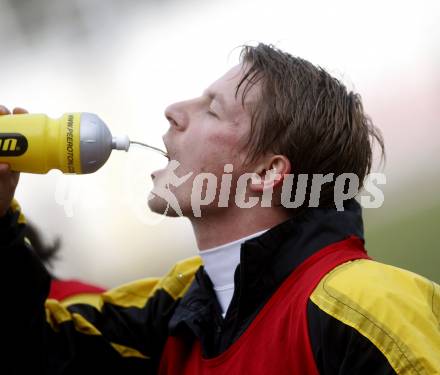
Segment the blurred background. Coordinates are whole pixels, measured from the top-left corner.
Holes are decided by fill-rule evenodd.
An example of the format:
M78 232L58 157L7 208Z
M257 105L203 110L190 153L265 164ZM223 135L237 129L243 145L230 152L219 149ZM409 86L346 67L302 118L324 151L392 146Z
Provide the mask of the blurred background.
M376 162L375 171L386 172L385 201L381 208L364 210L367 248L373 258L415 271L440 283L440 258L438 234L440 229L440 7L439 1L301 1L225 0L221 1L125 0L0 0L0 102L8 107L21 106L32 112L58 116L65 112L80 111L97 113L109 126L113 134L128 134L131 138L162 147L161 136L168 127L162 111L170 103L198 95L212 82L238 62L239 44L259 42L272 43L285 50L321 66L362 95L365 109L383 133L386 142L387 160L384 168ZM48 175L23 175L16 195L25 213L43 232L45 240L50 242L59 236L63 242L59 260L55 264L55 274L61 277L76 277L108 287L142 277L162 275L176 260L196 254L197 249L190 224L186 219L170 219L148 213L147 198L151 184L150 173L165 163L161 157L147 151L133 148L129 153L114 152L107 164L94 175L67 176L52 170Z

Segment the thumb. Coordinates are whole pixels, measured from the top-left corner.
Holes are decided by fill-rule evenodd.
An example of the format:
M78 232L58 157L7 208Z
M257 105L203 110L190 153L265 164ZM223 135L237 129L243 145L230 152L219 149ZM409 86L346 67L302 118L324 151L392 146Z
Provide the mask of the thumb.
M0 105L0 115L9 115L10 113L9 109L6 107L2 105Z
M28 112L27 110L20 107L17 107L13 109L13 114L27 114Z

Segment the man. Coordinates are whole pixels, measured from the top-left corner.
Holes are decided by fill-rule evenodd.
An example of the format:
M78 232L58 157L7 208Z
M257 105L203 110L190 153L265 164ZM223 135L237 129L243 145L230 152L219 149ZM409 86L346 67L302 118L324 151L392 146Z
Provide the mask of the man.
M360 206L354 199L347 199L340 210L335 198L351 189L350 181L337 182L333 177L349 173L362 183L371 166L373 138L383 147L382 139L363 111L360 98L323 70L270 46L261 44L256 47L244 47L241 62L216 81L198 98L172 105L164 112L171 126L163 138L170 158L178 162L175 174L183 180L170 186L167 169L153 173L154 185L148 205L153 211L177 216L176 211L157 193L165 187L176 197L181 213L191 221L204 266L198 257L180 262L163 278L142 280L102 294L101 300L90 303L61 304L46 300L48 279L22 240L19 209L9 208L18 177L6 169L1 174L1 249L9 268L13 267L20 281L7 296L11 308L6 310L6 319L14 329L3 336L20 349L9 358L26 357L26 363L15 361L14 366L33 364L33 373L66 374L97 371L104 372L179 374L440 374L439 286L420 276L370 260L363 247L363 232ZM305 199L299 204L291 205L290 197L302 191ZM312 176L311 185L302 190L301 175Z

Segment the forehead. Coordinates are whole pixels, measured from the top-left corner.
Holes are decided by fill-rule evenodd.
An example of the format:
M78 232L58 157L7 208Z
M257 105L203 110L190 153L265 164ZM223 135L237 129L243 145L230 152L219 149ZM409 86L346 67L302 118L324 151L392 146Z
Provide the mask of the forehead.
M227 110L235 113L240 112L247 112L246 109L248 105L255 102L258 98L260 92L260 88L259 84L253 85L246 93L244 104L245 108L243 108L242 102L242 98L246 85L246 81L242 84L237 93L237 87L247 70L246 66L239 64L229 70L222 76L211 84L206 90L209 94L221 96L223 97L225 104Z

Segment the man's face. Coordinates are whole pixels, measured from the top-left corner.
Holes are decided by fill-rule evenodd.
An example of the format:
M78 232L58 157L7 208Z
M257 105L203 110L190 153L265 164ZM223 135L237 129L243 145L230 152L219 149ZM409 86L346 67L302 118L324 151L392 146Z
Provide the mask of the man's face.
M225 164L233 164L233 182L243 171L246 152L243 147L248 138L251 121L248 105L258 100L259 88L257 84L247 93L244 108L242 104L242 91L245 85L241 86L237 96L235 95L237 86L244 72L242 64L234 67L207 88L201 96L193 99L173 104L166 108L165 115L170 125L169 129L163 138L170 160L179 161L179 167L174 170L175 175L182 177L192 172L191 177L175 188L170 180L171 167L177 165L170 162L166 168L152 173L154 187L150 195L149 206L152 211L159 213L164 213L168 204L163 197L164 189L173 193L177 200L184 216L192 216L191 199L194 178L200 173L209 172L217 177L217 187L219 188ZM206 207L205 212L219 209L216 204L217 198L213 203ZM232 189L230 204L234 202L234 190ZM168 215L176 215L171 205ZM169 182L169 189L165 186Z

